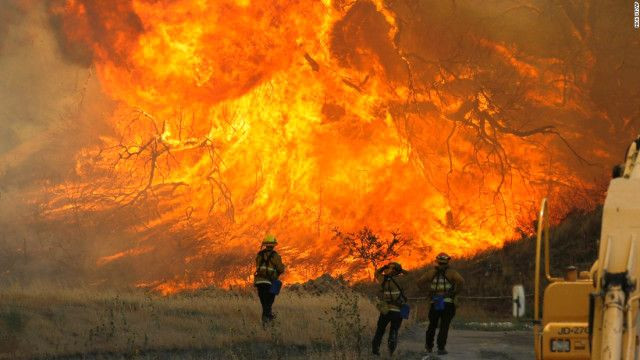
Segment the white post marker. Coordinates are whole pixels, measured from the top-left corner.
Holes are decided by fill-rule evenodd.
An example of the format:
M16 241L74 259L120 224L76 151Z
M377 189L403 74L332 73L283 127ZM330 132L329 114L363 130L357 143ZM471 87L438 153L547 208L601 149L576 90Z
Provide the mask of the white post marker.
M523 285L514 285L512 293L513 293L513 317L519 318L525 316L525 296L524 289Z

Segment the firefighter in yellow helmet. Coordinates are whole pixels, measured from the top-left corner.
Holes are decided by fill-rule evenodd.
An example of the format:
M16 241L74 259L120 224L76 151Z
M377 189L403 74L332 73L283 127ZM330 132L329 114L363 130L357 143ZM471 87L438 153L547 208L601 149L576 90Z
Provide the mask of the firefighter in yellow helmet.
M254 277L254 284L257 288L258 294L262 307L262 319L263 323L267 323L274 319L274 315L272 312L272 306L279 289L277 286L279 282L278 277L284 273L285 267L280 256L274 249L277 244L277 239L272 235L267 235L262 242L262 246L256 257L256 271Z
M388 325L391 324L388 339L388 345L389 353L393 354L397 346L398 338L398 332L402 322L401 308L408 301L396 279L398 275L407 273L398 262L392 262L375 271L376 279L381 283L381 287L378 298L378 309L380 313L375 334L372 343L372 353L375 355L380 355L379 350L382 339Z
M436 328L440 325L437 339L438 355L447 355L446 346L449 327L456 311L455 297L460 293L464 285L464 281L461 275L456 271L449 267L450 256L445 253L441 253L436 256L437 265L427 268L426 272L418 281L418 287L423 290L426 290L431 298L431 305L429 313L429 324L426 333L426 342L425 346L428 353L433 351Z

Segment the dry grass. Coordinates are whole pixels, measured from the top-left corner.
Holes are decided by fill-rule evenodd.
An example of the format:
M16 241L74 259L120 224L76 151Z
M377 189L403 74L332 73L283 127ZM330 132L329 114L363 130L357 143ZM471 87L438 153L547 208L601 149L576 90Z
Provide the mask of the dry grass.
M226 292L215 290L165 297L140 291L114 292L79 289L51 289L41 287L26 289L7 289L0 291L0 358L37 358L68 357L91 353L93 357L114 358L121 356L129 358L147 358L149 353L178 352L225 352L232 358L252 358L251 352L275 351L272 358L281 358L286 351L310 355L325 352L333 354L332 358L353 358L339 355L347 352L368 353L371 333L378 313L371 302L360 296L350 292L314 296L284 291L277 299L274 310L279 316L275 325L265 331L260 322L260 304L253 292Z

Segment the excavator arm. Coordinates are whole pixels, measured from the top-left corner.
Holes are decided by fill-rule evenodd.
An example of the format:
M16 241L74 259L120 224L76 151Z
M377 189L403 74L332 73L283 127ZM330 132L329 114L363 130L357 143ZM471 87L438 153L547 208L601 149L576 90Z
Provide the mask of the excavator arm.
M640 297L636 284L638 278L640 250L638 246L638 236L640 236L640 158L640 137L629 146L623 166L614 171L615 178L610 183L603 210L602 227L598 258L594 275L593 315L590 319L591 337L591 359L596 360L638 360L638 301Z

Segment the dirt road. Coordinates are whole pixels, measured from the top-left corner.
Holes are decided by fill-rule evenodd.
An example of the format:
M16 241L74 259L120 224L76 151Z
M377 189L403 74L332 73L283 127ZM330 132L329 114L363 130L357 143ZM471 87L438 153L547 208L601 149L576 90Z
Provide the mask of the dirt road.
M400 338L399 352L393 359L422 360L474 360L478 359L485 360L489 359L502 360L534 360L533 336L531 331L491 331L459 330L451 329L447 349L450 353L444 356L428 355L424 352L425 326L419 325L403 331ZM383 347L383 354L387 350ZM382 355L383 359L389 357Z

